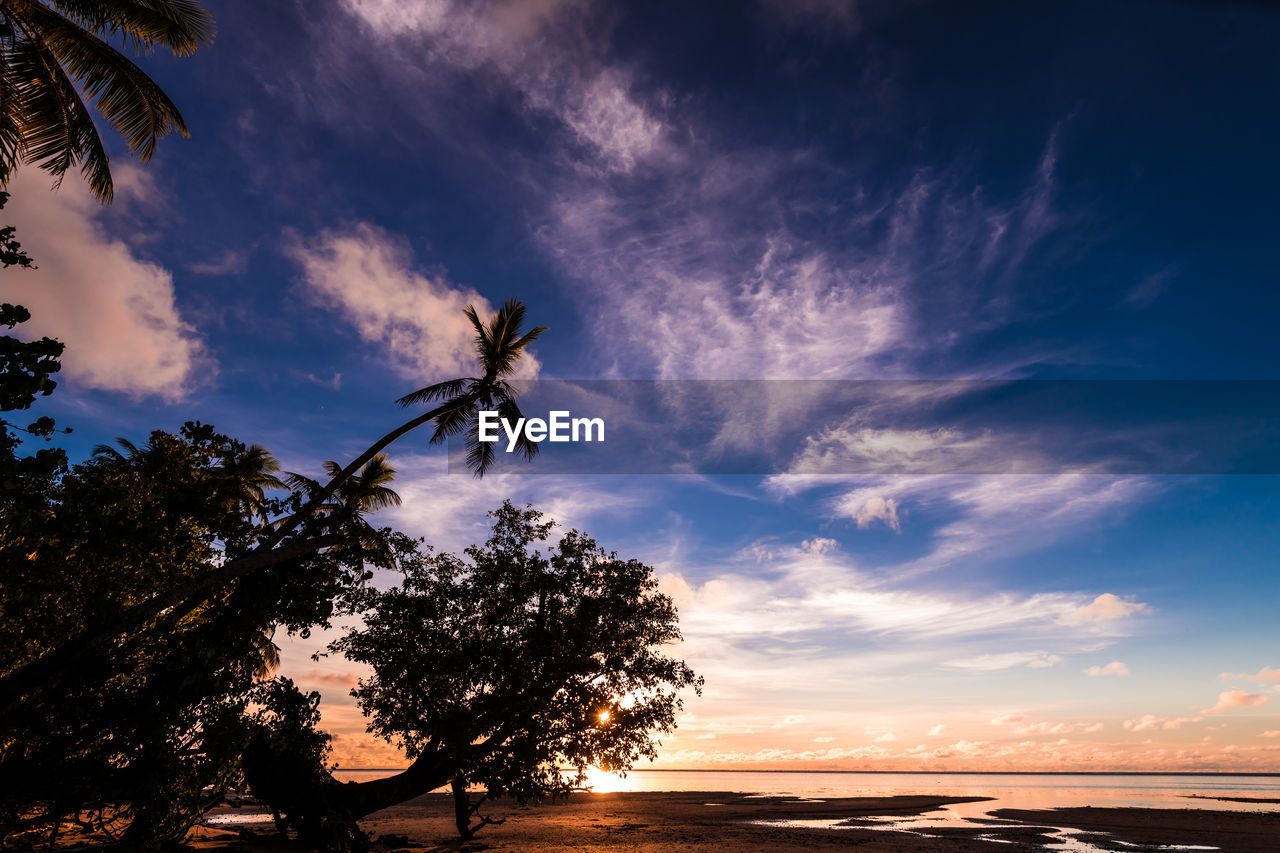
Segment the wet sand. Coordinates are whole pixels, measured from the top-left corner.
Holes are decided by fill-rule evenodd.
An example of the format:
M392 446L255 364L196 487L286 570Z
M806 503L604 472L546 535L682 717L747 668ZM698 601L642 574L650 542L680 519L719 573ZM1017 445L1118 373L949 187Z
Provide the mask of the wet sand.
M1269 798L1227 796L1218 797L1205 795L1188 795L1187 799L1216 800L1226 802L1251 803L1260 804L1280 804L1280 799Z
M446 795L429 795L372 815L360 823L382 850L470 853L508 851L661 853L665 851L759 851L771 853L857 849L863 853L1009 853L1038 850L1061 837L1036 827L1072 827L1142 846L1126 848L1138 852L1170 844L1209 846L1230 853L1276 853L1280 848L1280 813L1111 808L1032 811L1000 810L993 816L1026 824L976 824L971 828L935 829L930 836L858 826L859 818L919 815L949 803L979 802L984 799L917 796L831 799L819 802L787 797L751 797L736 793L682 792L578 795L564 803L523 808L501 802L481 811L494 818L508 818L503 825L487 826L470 842L459 842L453 834L451 801ZM274 839L269 824L244 829L200 829L193 841L203 848L254 851L303 849ZM828 821L830 828L756 824L752 821L811 821ZM1073 835L1085 842L1091 835Z
M1053 826L1066 826L1104 835L1142 848L1157 849L1159 845L1184 845L1214 847L1225 853L1277 853L1280 849L1280 811L1242 811L1223 812L1192 809L1102 808L1085 807L1041 810L997 809L992 816L1029 823L1042 823Z

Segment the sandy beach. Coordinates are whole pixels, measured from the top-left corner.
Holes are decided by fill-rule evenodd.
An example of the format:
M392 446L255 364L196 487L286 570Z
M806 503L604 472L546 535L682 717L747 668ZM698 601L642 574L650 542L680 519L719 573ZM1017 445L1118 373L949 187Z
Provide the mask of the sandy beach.
M1128 808L1064 809L1031 811L999 810L992 817L1015 823L974 824L969 827L942 827L921 833L871 828L864 821L895 817L907 820L950 803L978 803L982 799L912 796L810 800L787 797L757 797L721 792L591 794L575 796L566 803L521 808L501 801L485 812L495 818L507 817L505 824L486 827L475 839L464 843L453 836L449 798L439 794L428 795L371 816L361 824L382 850L427 851L627 851L631 853L658 853L662 851L745 851L842 850L855 847L864 853L1039 850L1068 836L1085 843L1114 839L1126 843L1125 850L1158 850L1160 845L1192 845L1234 853L1274 853L1280 833L1280 813ZM203 848L256 851L301 849L273 838L268 824L243 828L203 828L191 839ZM802 821L822 821L820 825L788 824Z

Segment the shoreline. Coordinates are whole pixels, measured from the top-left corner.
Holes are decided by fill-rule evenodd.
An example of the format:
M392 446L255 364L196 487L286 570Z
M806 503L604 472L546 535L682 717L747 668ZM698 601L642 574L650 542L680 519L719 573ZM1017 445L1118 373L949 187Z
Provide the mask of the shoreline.
M787 774L896 775L989 776L1121 776L1152 777L1203 777L1280 778L1280 771L1086 771L1054 770L873 770L803 769L675 768L634 768L627 771L628 775L651 773L722 773ZM407 769L403 767L363 767L355 768L341 767L335 773L380 773L395 774Z
M1134 808L996 809L987 814L980 804L994 802L994 798L915 795L816 799L709 791L705 792L625 792L575 795L566 802L525 807L499 800L481 811L507 822L487 827L469 842L460 842L453 833L451 798L446 794L429 794L369 816L360 825L375 841L375 849L432 853L447 851L511 851L625 853L742 851L843 850L855 845L863 853L985 853L1040 850L1067 837L1082 843L1114 838L1136 853L1172 844L1212 848L1227 853L1273 853L1280 830L1280 811L1229 811ZM189 840L202 850L304 850L300 845L282 843L268 825L198 829ZM960 806L967 819L940 810L944 806Z

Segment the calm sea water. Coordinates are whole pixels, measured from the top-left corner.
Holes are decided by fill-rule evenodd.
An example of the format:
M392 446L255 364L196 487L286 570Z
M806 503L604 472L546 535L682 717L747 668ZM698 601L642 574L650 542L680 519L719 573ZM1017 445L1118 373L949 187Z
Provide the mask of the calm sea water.
M690 791L790 797L813 801L844 797L916 794L995 798L984 802L954 804L917 815L874 817L857 820L856 827L936 837L939 830L961 828L984 830L977 837L1004 842L998 827L1022 826L1018 821L995 819L991 811L1003 808L1041 809L1080 806L1111 807L1186 808L1243 811L1280 811L1280 804L1230 802L1216 797L1280 799L1280 775L1264 776L1215 775L1031 774L684 771L640 770L623 777L597 772L591 780L596 792L629 791L643 792ZM1046 853L1131 853L1134 846L1095 832L1089 833L1067 826L1051 826L1036 847ZM798 830L849 828L844 818L818 819L766 819L753 822ZM254 812L215 815L205 819L209 825L270 823L270 814ZM355 770L336 773L341 780L364 781L393 774L394 770ZM1216 851L1217 847L1166 844L1161 847L1171 851ZM719 803L707 802L708 809Z
M595 792L630 791L706 791L788 796L813 799L914 794L994 797L996 802L983 804L983 810L997 808L1047 808L1081 806L1107 807L1202 808L1221 810L1280 810L1276 804L1240 803L1197 797L1243 797L1280 799L1280 776L1203 775L886 773L832 772L777 772L636 770L622 778L613 774L595 773L590 781ZM391 770L349 770L336 773L340 780L363 781L392 774Z

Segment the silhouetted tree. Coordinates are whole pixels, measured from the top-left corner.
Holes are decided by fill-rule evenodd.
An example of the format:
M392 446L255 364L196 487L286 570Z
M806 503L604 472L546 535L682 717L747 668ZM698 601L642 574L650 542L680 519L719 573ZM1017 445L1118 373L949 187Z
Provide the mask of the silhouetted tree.
M485 544L468 548L463 556L428 553L402 561L403 584L388 590L364 589L353 597L363 625L331 645L330 650L373 669L353 692L374 733L402 748L412 763L402 774L370 782L314 788L314 771L306 776L316 793L311 802L275 800L250 772L248 782L297 826L310 827L312 842L340 848L358 841L355 819L447 784L453 787L458 832L465 838L487 823L467 794L468 788L482 787L486 796L510 796L521 802L562 795L581 785L588 765L620 770L656 753L652 734L672 731L682 689L700 690L701 681L684 662L667 656L666 648L680 640L676 611L669 597L659 592L651 567L605 551L583 534L572 530L547 549L553 524L532 508L517 509L508 502L493 513L493 532Z
M320 693L303 694L290 679L280 678L262 685L255 697L260 707L251 720L251 733L242 760L245 776L252 779L255 793L272 805L275 822L280 832L285 835L291 827L303 838L314 838L323 835L323 824L304 823L304 816L312 821L322 819L327 809L307 808L308 804L324 801L334 787L329 770L330 735L318 729Z
M387 433L300 503L265 527L249 549L229 553L220 564L168 586L155 588L125 609L85 626L35 655L0 662L0 720L6 699L15 702L100 648L155 623L168 624L200 607L211 598L223 594L243 577L273 571L273 567L330 549L344 538L336 515L328 510L336 493L393 442L426 423L436 424L430 440L437 444L467 428L480 408L494 407L518 418L514 389L507 382L524 350L546 329L540 327L523 333L524 305L510 299L486 325L471 306L466 313L476 331L476 345L481 375L439 383L402 398L402 404L440 400L440 404ZM480 454L473 461L475 474L482 475L490 458ZM527 458L537 452L538 445L527 441L521 446Z
M261 727L245 714L263 679L279 664L273 636L278 627L305 634L342 609L370 576L368 566L390 568L417 556L413 540L369 524L366 515L399 502L382 448L417 426L440 419L433 442L455 433L460 410L496 400L513 407L514 392L504 382L522 349L542 331L520 332L521 305L511 301L486 326L471 309L483 372L440 405L388 434L344 470L329 462L327 484L293 476L291 492L269 452L190 423L177 436L157 431L144 446L122 440L67 472L60 450L56 465L24 468L12 450L18 443L4 423L6 488L0 496L0 820L8 828L53 827L94 814L96 829L125 831L129 845L147 846L178 838L237 778L246 743L262 744ZM48 376L58 369L48 352L24 351L16 341L0 385L4 398L25 406L54 386ZM5 263L29 266L9 229L3 242ZM267 697L288 704L288 690Z
M400 553L413 555L415 543L396 533L368 529L357 538L337 534L323 551L304 553L224 588L187 611L169 610L159 622L93 649L19 697L6 697L0 715L0 814L11 825L53 826L98 812L98 829L124 829L130 846L142 847L177 839L238 779L239 759L250 733L244 716L259 680L277 663L271 636L278 626L301 633L328 624L348 593L368 579L367 561L391 569ZM146 444L104 448L39 492L8 497L0 508L0 660L20 663L58 645L87 626L113 620L156 592L197 578L252 548L267 529L255 516L257 508L278 516L300 505L301 496L266 497L258 508L227 497L242 493L245 456L268 458L202 424L187 424L177 436L155 431Z
M188 55L214 38L214 21L196 0L5 0L0 5L0 186L5 185L16 164L31 162L61 179L68 169L79 163L91 189L104 204L112 199L113 189L108 157L81 92L93 100L93 108L122 136L132 152L145 161L153 155L158 138L175 130L187 136L187 128L175 104L137 65L109 43L114 39L135 52L148 52L164 46L178 56Z
M0 413L28 410L40 396L48 396L57 387L53 377L60 369L60 357L64 348L63 343L46 337L31 342L9 335L0 336ZM50 417L40 417L24 426L0 417L0 491L13 493L37 486L37 481L53 476L65 466L66 455L57 448L41 448L32 457L19 456L17 450L21 441L16 431L47 440L55 431L55 423ZM14 226L0 227L0 268L32 269L35 265L16 238ZM0 304L0 324L11 330L30 319L30 313L24 306L7 303ZM10 194L0 191L0 210L7 202Z

